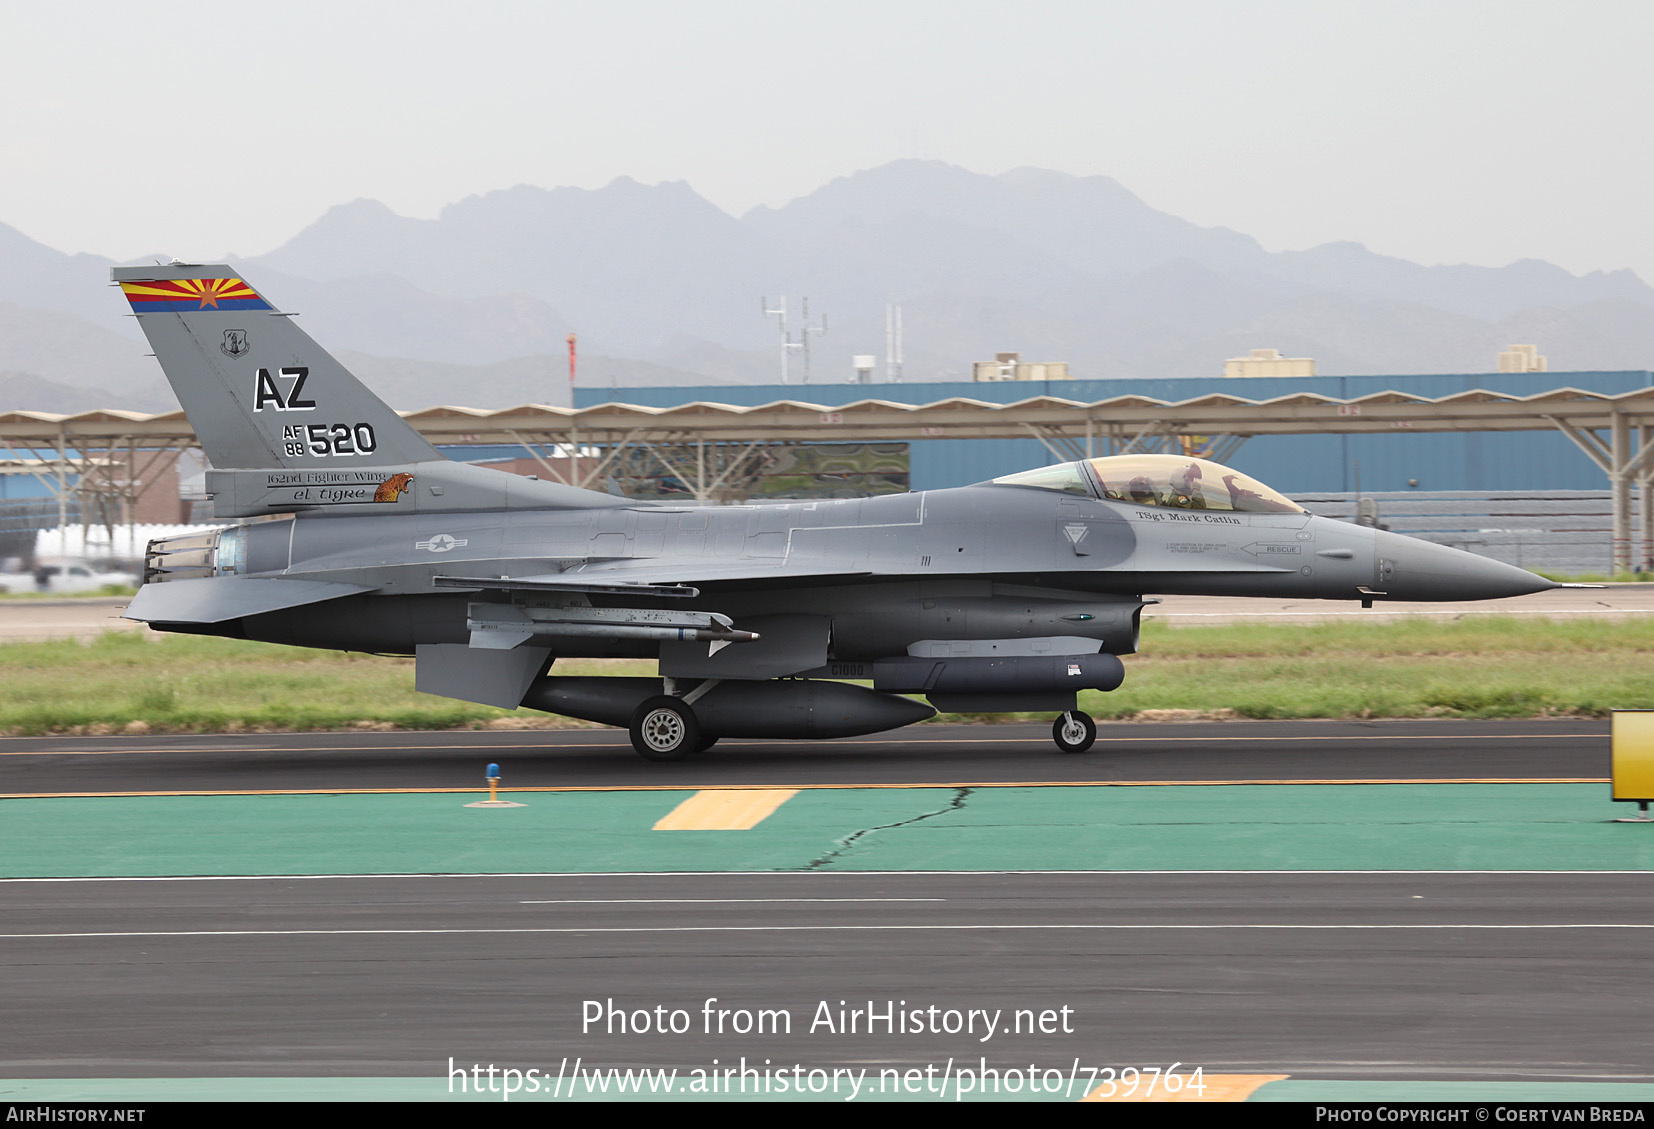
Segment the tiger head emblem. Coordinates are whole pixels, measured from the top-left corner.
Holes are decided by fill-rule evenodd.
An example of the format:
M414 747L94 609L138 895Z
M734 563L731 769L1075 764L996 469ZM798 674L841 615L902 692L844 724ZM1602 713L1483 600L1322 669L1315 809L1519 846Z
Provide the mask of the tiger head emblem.
M394 502L409 489L413 478L411 473L403 472L390 477L378 486L373 501L378 502Z

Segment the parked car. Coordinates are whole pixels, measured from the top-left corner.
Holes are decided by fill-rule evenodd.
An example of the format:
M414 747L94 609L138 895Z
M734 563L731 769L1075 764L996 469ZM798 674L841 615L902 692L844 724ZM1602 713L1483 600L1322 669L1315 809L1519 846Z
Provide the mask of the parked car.
M0 592L8 594L39 593L70 595L95 593L107 586L135 588L140 580L132 572L100 570L93 562L79 559L49 559L40 561L33 572L0 573Z

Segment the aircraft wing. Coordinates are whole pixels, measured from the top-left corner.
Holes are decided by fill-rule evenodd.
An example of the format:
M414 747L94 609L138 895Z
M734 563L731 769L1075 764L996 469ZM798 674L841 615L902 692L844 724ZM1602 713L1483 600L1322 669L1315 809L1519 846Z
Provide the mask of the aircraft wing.
M145 584L122 613L123 618L147 622L188 623L208 624L305 605L374 590L371 586L324 581L292 579L255 579L231 577L206 577Z

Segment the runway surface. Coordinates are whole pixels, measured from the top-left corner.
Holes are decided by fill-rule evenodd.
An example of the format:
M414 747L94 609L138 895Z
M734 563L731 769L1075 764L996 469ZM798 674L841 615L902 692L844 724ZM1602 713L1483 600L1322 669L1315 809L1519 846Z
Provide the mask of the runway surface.
M0 740L0 824L0 860L38 878L0 879L0 992L8 1002L0 1090L30 1100L253 1096L446 1097L452 1067L560 1073L649 1067L754 1071L752 1085L813 1070L919 1077L986 1069L1051 1072L1087 1091L1107 1069L1198 1067L1211 1076L1291 1077L1256 1092L1266 1100L1408 1100L1436 1080L1491 1097L1648 1099L1654 1056L1643 1000L1654 921L1650 828L1615 824L1603 780L1609 771L1606 721L1546 720L1105 724L1095 752L1065 757L1042 725L920 727L842 743L729 742L680 765L642 762L616 730L42 738ZM652 831L649 826L693 788L764 786L805 789L752 831ZM528 807L475 813L441 789L475 789L492 759ZM256 874L269 877L50 878L60 874ZM1205 782L1340 781L1310 788ZM190 1092L165 1079L211 1079Z
M27 642L69 638L88 639L107 631L142 630L148 633L147 626L119 617L131 597L67 597L63 598L13 599L0 600L0 643Z
M1606 779L1609 768L1608 722L1586 719L1511 721L1342 721L1102 724L1095 748L1079 756L1058 753L1047 725L923 726L862 738L817 742L726 741L698 757L667 764L643 762L618 730L500 732L477 731L0 739L0 795L209 791L477 788L490 761L500 763L506 788L910 785L1143 781L1554 779Z
M1654 1080L1654 1044L1646 1038L1646 955L1654 938L1653 874L1137 874L828 874L16 882L0 883L0 927L8 1021L0 1074L15 1078L143 1076L439 1076L453 1061L555 1072L564 1057L594 1065L804 1064L807 1068L970 1065L1165 1066L1341 1079ZM998 1030L952 1031L974 1011L999 1014ZM750 1029L759 1010L774 1013L764 1033ZM677 1010L684 1033L657 1033ZM1021 1010L1031 1031L1007 1031Z

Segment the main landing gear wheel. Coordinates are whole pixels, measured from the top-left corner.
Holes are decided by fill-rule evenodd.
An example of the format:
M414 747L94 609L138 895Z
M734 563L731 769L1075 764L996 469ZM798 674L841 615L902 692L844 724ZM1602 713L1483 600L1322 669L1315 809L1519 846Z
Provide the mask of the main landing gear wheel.
M1062 753L1076 754L1086 752L1093 744L1096 738L1096 726L1094 720L1086 713L1076 710L1063 713L1054 721L1052 731L1054 742Z
M697 750L701 741L698 722L691 708L678 699L666 696L657 696L642 703L633 714L629 726L629 735L635 750L646 759L654 761L677 761Z

